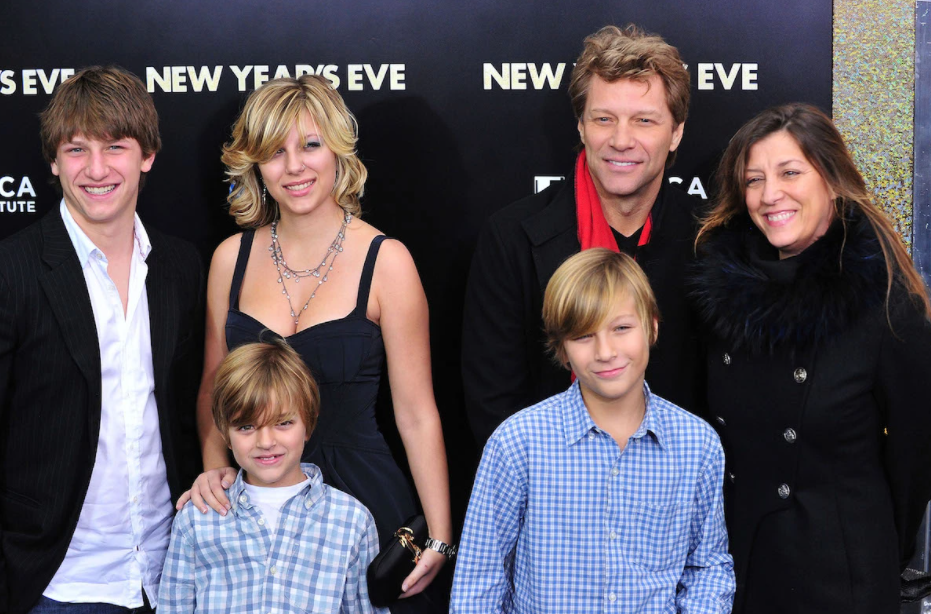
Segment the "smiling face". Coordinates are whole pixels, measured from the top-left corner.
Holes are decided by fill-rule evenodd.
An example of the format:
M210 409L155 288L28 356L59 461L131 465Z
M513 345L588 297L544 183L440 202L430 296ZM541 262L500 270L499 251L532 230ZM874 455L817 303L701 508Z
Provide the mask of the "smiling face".
M137 203L141 174L150 170L154 161L155 153L144 158L140 145L135 139L101 140L78 134L58 146L55 159L51 164L52 173L59 178L65 203L78 225L85 231L127 221L131 223Z
M244 469L245 480L248 484L263 487L283 487L297 484L304 480L304 475L301 470L300 463L305 443L309 438L305 425L297 412L284 412L272 423L263 425L247 424L228 427L229 444L236 462Z
M745 176L745 198L748 211L753 222L763 233L771 245L777 248L781 259L797 255L826 233L834 217L834 204L835 194L806 157L793 137L784 130L772 134L754 144L749 150Z
M635 300L629 293L625 293L616 300L616 307L596 330L574 339L568 339L563 342L563 353L579 382L583 398L589 407L593 402L602 405L622 404L642 394L644 375L649 359L649 343L648 332L640 322Z
M300 215L338 206L332 195L336 177L337 167L336 155L328 148L310 114L305 111L300 121L294 125L271 159L258 165L261 175L269 193L279 205L281 216Z
M578 129L585 149L588 166L603 206L618 204L628 210L641 203L651 206L660 188L668 154L677 149L683 133L684 124L676 124L667 104L665 88L660 77L653 75L646 82L622 79L610 83L596 76L591 79L584 112L578 123Z

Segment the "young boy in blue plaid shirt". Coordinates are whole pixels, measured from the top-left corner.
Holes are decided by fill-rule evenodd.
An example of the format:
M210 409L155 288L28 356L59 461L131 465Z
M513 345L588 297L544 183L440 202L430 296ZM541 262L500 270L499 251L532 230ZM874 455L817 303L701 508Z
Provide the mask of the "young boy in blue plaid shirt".
M374 521L368 510L352 497L323 484L320 470L314 464L300 464L304 444L315 426L319 408L318 388L301 357L283 341L244 345L230 352L217 371L212 407L214 420L242 469L227 493L232 507L227 515L201 513L189 502L176 516L159 592L159 613L316 612L367 613L388 611L373 608L369 600L365 572L378 550Z
M643 380L651 346L657 338L659 316L652 291L642 270L629 256L593 248L572 256L554 274L545 290L543 319L550 348L558 362L570 368L577 379L565 392L515 414L497 429L485 447L469 504L454 581L451 612L461 614L573 612L730 613L735 585L722 505L723 451L715 431L700 419L653 394Z

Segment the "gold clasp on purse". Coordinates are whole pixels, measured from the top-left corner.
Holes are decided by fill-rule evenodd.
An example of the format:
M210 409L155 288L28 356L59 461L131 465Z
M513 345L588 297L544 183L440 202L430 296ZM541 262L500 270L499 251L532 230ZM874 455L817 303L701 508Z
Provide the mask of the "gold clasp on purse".
M407 527L401 527L395 532L394 536L399 540L400 544L412 554L414 564L418 563L422 555L422 551L420 547L418 547L414 541L414 535L412 530Z

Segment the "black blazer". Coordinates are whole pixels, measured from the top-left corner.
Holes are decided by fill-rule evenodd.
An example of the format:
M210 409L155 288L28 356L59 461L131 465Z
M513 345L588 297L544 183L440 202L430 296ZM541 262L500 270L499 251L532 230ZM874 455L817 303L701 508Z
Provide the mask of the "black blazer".
M467 415L478 445L482 447L496 427L511 414L566 389L570 382L569 371L555 364L546 350L542 324L542 301L547 282L561 263L581 249L577 229L574 181L567 180L500 210L491 217L480 235L468 281L464 311L462 366ZM638 249L637 260L650 279L661 314L658 342L652 349L646 376L653 392L698 414L703 382L697 371L703 362L696 335L696 320L686 298L685 279L694 257L695 215L698 202L675 188L667 187L665 178L654 211L651 243Z
M91 303L79 261L57 207L38 222L0 243L0 612L24 613L34 606L64 558L78 520L94 465L101 415L101 382L99 346ZM172 498L176 498L191 484L201 467L196 427L196 397L201 371L204 312L204 273L199 255L190 244L147 228L151 242L146 287L149 310L155 386L163 451Z

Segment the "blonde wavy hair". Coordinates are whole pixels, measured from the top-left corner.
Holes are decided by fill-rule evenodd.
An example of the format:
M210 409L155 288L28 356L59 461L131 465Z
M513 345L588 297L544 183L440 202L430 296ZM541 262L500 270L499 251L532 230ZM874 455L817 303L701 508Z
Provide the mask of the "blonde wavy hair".
M301 116L305 111L310 114L323 141L336 156L337 176L333 194L338 205L345 211L359 217L367 170L357 155L358 123L339 94L323 76L305 75L298 78L280 78L269 81L251 94L233 127L232 140L223 147L222 161L232 188L228 197L229 211L241 228L254 228L272 223L278 215L277 203L270 198L263 202L263 186L257 164L270 160L295 125L303 132Z
M611 316L621 297L629 296L633 298L637 315L651 347L658 339L658 327L653 324L661 319L654 293L643 270L630 256L603 248L592 248L571 256L555 271L545 290L542 314L547 347L559 364L566 366L565 341L593 332Z

